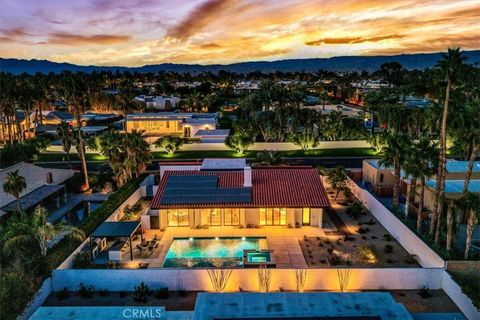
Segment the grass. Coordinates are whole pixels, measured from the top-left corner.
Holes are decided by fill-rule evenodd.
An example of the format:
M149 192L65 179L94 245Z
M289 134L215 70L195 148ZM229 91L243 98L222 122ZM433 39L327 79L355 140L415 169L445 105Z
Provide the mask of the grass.
M347 149L322 149L304 150L278 151L284 158L308 157L370 157L378 154L371 148L349 148ZM153 152L152 155L154 160L173 160L192 159L215 158L237 158L241 157L252 158L256 158L256 156L259 151L247 151L242 156L231 150L223 150L219 151L180 151L172 155L168 154L165 152ZM40 162L45 162L66 161L66 157L64 153L59 153L47 152L39 155L37 161ZM105 161L108 159L101 155L88 153L86 156L88 161ZM70 154L70 161L79 161L78 154Z

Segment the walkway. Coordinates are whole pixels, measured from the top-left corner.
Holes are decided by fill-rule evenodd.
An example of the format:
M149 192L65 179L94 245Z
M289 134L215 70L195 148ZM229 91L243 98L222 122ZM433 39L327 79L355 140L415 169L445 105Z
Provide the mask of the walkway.
M48 222L54 223L61 219L64 215L70 211L82 202L84 201L101 202L105 201L109 195L107 194L96 193L92 194L79 194L69 195L66 204L58 209L50 213L48 218Z

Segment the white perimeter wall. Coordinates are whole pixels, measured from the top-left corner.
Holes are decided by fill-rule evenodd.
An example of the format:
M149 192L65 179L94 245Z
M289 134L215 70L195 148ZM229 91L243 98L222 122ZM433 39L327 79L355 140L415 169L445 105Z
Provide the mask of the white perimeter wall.
M212 291L212 286L206 269L138 269L134 270L120 269L66 269L62 270L56 269L53 274L53 287L54 291L62 290L65 286L68 290L78 290L80 283L91 285L96 289L106 289L113 291L132 290L142 282L144 282L153 288L167 287L171 290L185 290ZM348 290L406 289L419 289L425 287L433 289L441 289L444 271L442 269L406 268L399 269L395 268L387 269L352 268L348 269L351 273ZM307 284L305 290L339 290L337 269L331 268L327 269L307 269ZM257 269L234 269L229 279L226 291L239 291L239 288L250 291L259 291ZM271 291L278 291L280 287L286 290L296 290L294 269L271 269Z
M415 254L420 265L425 268L445 268L445 261L427 245L413 232L377 199L370 193L360 187L351 180L349 182L350 189L353 193L383 226L410 254ZM324 181L327 186L329 184Z

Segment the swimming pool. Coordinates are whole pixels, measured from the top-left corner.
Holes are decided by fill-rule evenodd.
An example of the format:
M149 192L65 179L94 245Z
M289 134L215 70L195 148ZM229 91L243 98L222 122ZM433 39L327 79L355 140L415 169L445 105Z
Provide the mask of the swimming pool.
M243 264L243 256L244 250L259 250L262 246L264 247L266 242L265 238L242 238L178 238L174 239L168 251L162 267L169 268L221 267L241 267Z
M72 209L64 214L59 220L69 225L77 226L81 224L90 214L92 212L102 205L102 202L86 201L82 201Z

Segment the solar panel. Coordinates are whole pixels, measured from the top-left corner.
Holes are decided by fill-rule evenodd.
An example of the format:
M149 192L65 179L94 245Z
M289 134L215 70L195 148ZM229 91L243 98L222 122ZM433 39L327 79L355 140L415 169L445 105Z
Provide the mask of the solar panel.
M251 202L251 188L218 188L218 176L212 175L208 175L204 176L200 175L188 175L186 176L172 176L168 177L166 186L160 202L163 204L181 204L218 203L226 203L235 202L246 203Z

